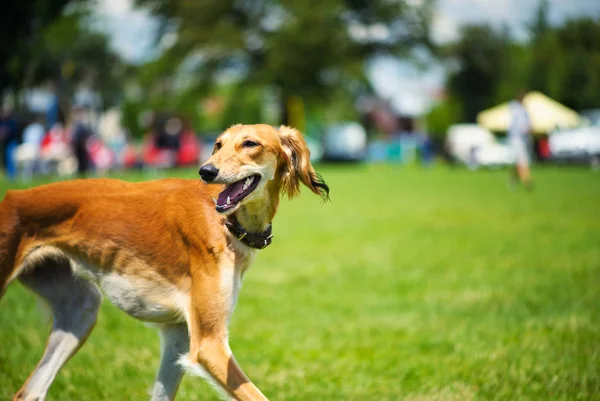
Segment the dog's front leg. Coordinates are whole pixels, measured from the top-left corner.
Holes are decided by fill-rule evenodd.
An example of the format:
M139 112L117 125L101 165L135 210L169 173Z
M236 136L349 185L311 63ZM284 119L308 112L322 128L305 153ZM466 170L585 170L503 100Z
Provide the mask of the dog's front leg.
M190 333L190 353L180 361L189 373L199 376L206 376L207 372L210 380L229 397L239 401L263 401L268 400L246 376L236 361L229 346L227 324L236 295L229 285L222 285L228 281L225 277L202 274L200 278L192 276L192 302L188 317L188 325Z
M196 347L192 348L184 365L189 373L195 374L206 378L206 372L209 376L208 379L225 395L230 399L241 401L267 401L267 399L261 392L247 377L237 363L230 349L225 338L212 337L206 337L198 343ZM200 365L205 370L199 369Z

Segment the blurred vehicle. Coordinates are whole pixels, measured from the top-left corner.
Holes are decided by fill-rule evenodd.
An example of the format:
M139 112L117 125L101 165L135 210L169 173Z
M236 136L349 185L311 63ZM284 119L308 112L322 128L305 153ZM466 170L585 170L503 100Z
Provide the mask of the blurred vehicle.
M473 167L482 166L489 167L514 164L515 159L515 155L510 147L497 141L493 134L488 130L476 124L456 124L449 127L447 132L446 145L448 151L453 158L458 161Z
M367 143L367 132L361 124L354 122L341 122L327 127L325 133L323 140L323 160L332 161L362 161L366 157Z
M600 126L591 126L565 130L556 131L550 134L549 139L549 143L551 158L554 162L577 163L589 163L596 165L600 163Z
M315 163L321 161L323 157L323 149L321 145L318 141L313 138L309 136L304 136L305 142L306 142L310 152L310 159L311 163Z
M479 147L475 149L475 160L478 165L487 166L485 167L508 165L514 164L515 160L515 156L513 150L507 145L496 142Z
M580 115L587 121L589 125L596 126L600 126L600 108L596 109L594 109L584 110L580 111Z

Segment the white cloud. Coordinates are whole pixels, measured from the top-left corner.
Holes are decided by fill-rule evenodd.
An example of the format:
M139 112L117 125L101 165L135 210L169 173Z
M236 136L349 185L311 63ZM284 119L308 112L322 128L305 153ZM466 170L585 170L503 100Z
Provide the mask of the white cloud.
M527 24L532 18L539 4L539 0L439 0L434 15L432 35L436 43L448 43L457 39L461 25L468 23L489 23L497 27L508 26L517 39L527 38ZM385 99L389 99L396 110L402 114L417 115L427 110L431 104L434 94L443 87L445 71L441 65L433 65L423 72L408 62L389 58L379 58L369 65L369 77L377 93ZM552 24L559 24L569 19L583 16L600 17L600 0L549 0L549 18Z
M539 4L538 0L439 0L434 16L433 29L433 38L436 43L446 43L454 40L458 37L460 26L466 23L490 23L498 27L508 25L517 38L526 37L526 23L531 20ZM410 63L388 58L379 58L369 65L369 75L376 90L383 97L390 100L395 109L400 113L417 115L427 110L432 100L432 95L444 85L444 68L436 64L425 71L420 70ZM144 62L159 53L153 41L158 24L148 11L133 8L131 0L98 0L95 9L94 23L100 29L110 35L112 45L123 57L132 62ZM556 25L567 19L583 16L600 17L600 0L550 0L550 21ZM372 32L365 26L350 26L350 34L366 38L371 36L382 37L387 33L376 26ZM416 4L422 0L409 0Z
M539 4L539 0L438 0L433 27L433 38L438 43L445 43L454 39L452 32L462 25L469 23L489 23L497 27L505 25L509 27L516 38L522 39L527 37L527 24L533 17ZM594 0L549 0L549 18L552 24L561 24L567 19L585 16L600 18L600 1Z
M440 44L454 41L458 38L459 34L459 22L452 18L446 15L439 12L435 12L433 17L432 32L432 40L436 43Z
M397 112L403 115L420 115L428 110L433 100L433 95L443 86L444 76L444 69L439 65L431 65L425 70L417 68L413 63L389 57L379 57L369 63L368 74L375 90L382 98L390 100L393 107Z
M155 48L155 34L158 27L158 22L146 9L133 8L132 0L97 0L92 19L95 27L109 35L112 47L118 52L128 61L136 63L145 61L153 57L157 51Z
M532 17L539 4L539 0L438 0L433 23L433 38L436 43L446 43L457 38L460 26L466 23L490 23L496 26L508 25L517 38L526 38L526 24ZM112 46L129 61L140 62L147 60L157 53L153 42L158 23L148 11L134 8L132 0L97 0L95 8L95 24L110 35ZM600 17L600 0L550 0L550 19L553 24L561 23L566 19L583 16ZM364 27L350 27L350 34L367 37L374 36L378 37L387 34L377 27L372 31ZM423 0L409 0L418 5Z
M132 0L99 0L96 2L97 6L97 10L99 13L110 14L124 14L128 12L132 9Z

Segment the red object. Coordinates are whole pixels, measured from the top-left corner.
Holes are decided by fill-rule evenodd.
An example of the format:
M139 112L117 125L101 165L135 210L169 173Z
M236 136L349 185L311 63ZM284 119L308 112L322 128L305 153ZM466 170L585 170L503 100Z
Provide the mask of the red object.
M157 136L149 133L143 146L142 155L143 164L147 165L163 167L192 165L198 163L201 147L193 131L183 131L179 137L179 148L177 151L159 148L156 144Z
M123 163L125 167L131 168L136 166L138 162L138 155L137 155L135 147L128 145L125 150L124 152L123 159Z
M195 135L192 131L183 131L180 137L180 147L177 156L177 164L180 166L190 165L193 164L197 164L199 158L200 150L200 146L198 141Z
M539 141L538 145L539 153L542 158L543 159L547 159L549 158L551 154L549 144L549 140L546 138L541 138Z

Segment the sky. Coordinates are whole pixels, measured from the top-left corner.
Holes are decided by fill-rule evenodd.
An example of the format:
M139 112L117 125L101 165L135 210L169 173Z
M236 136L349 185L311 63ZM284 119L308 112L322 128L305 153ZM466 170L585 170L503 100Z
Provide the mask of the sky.
M526 23L534 15L539 4L539 0L438 0L434 23L434 39L439 42L450 41L456 38L461 24L483 22L488 22L500 26L504 24L508 25L516 38L526 39ZM549 0L549 19L552 24L560 24L567 19L587 15L600 18L600 0Z
M487 22L500 27L506 24L517 39L527 39L526 23L533 16L538 5L538 0L438 0L432 30L433 40L439 43L449 42L457 38L461 25L472 23ZM441 66L433 64L429 70L425 71L418 70L408 62L387 58L380 58L368 64L369 75L374 86L382 96L389 99L398 112L411 115L422 113L431 103L432 94L439 90L443 85L445 73ZM111 39L111 44L127 61L140 63L152 58L156 54L153 35L158 25L147 11L133 8L131 0L97 0L94 19L98 28L108 33ZM554 24L559 24L570 18L585 16L600 18L600 0L550 0L549 20ZM408 0L410 2L417 3L423 0Z

